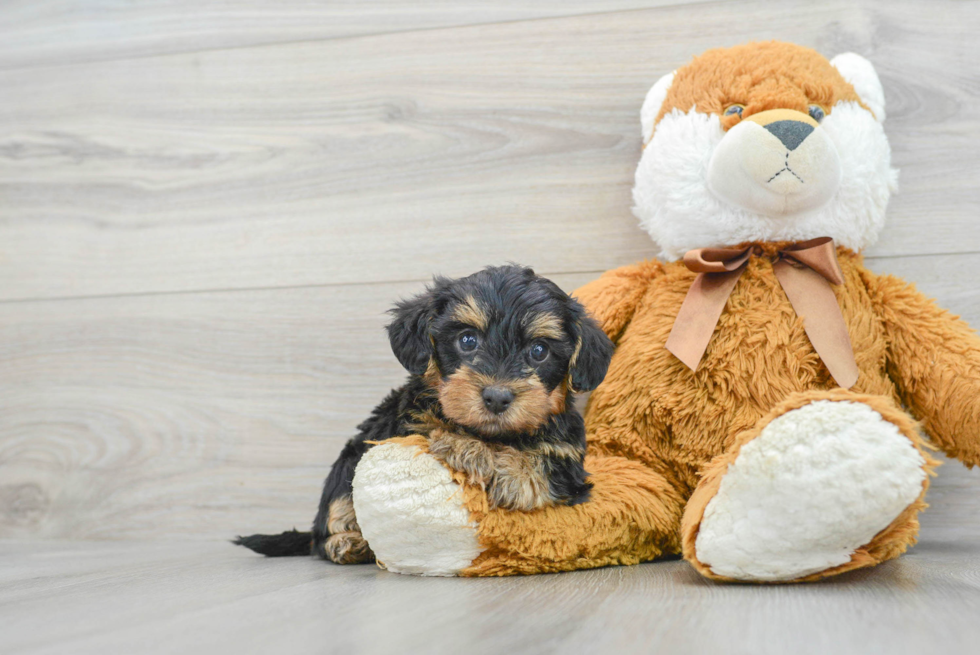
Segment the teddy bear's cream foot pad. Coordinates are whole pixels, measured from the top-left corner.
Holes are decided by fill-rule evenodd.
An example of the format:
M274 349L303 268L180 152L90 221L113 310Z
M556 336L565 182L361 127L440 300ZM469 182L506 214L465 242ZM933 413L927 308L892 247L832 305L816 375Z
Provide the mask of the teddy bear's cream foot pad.
M870 407L859 402L820 400L790 411L772 420L755 439L745 444L721 480L717 494L707 503L695 543L696 558L716 575L744 581L788 581L846 564L857 549L867 544L921 495L926 474L924 458L899 429Z
M452 479L449 471L439 461L416 446L381 444L369 450L360 461L353 480L353 502L359 526L379 561L391 572L433 576L453 576L471 564L484 548L478 543L476 527L463 503L462 490Z

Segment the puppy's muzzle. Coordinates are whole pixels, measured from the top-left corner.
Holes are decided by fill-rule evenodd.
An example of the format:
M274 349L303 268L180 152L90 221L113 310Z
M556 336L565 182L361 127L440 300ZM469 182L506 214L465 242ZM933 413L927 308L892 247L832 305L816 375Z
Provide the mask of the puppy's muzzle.
M504 387L496 386L488 386L483 389L481 394L484 404L488 411L495 415L499 415L506 411L514 400L515 396L513 391Z

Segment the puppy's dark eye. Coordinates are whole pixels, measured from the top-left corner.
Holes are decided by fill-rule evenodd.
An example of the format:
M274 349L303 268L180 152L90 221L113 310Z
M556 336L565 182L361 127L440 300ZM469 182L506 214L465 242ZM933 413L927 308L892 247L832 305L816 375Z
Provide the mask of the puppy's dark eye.
M744 109L743 105L734 104L726 108L723 113L724 116L729 116L736 115L741 117Z
M532 345L528 352L530 358L533 362L540 363L547 359L549 352L548 348L545 344L537 343Z
M476 350L479 345L479 338L474 332L470 331L464 332L458 337L457 344L458 349L463 353L471 353Z
M815 104L811 104L813 105L809 105L808 111L811 118L818 122L821 122L825 116L825 112L823 108Z

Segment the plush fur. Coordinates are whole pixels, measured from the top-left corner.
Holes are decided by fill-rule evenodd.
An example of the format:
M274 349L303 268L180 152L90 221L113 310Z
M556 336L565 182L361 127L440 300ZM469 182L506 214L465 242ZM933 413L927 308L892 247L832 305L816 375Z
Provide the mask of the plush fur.
M738 453L734 459L726 458L727 467L701 515L692 551L709 574L743 580L780 581L804 577L849 563L855 553L925 493L927 485L926 457L916 446L916 435L903 435L897 427L864 402L815 400L774 417L755 437L729 452ZM848 451L848 457L839 457L840 451Z
M638 165L633 193L635 213L642 225L661 248L661 257L675 261L690 249L705 247L723 247L745 242L802 240L831 235L837 243L856 251L873 244L883 226L889 194L897 187L897 171L890 166L890 149L880 121L864 107L855 92L831 64L812 51L787 44L767 43L707 52L677 74L658 111L659 119ZM826 104L826 114L816 133L826 140L839 163L838 169L828 171L837 192L822 206L789 214L771 213L735 205L711 192L708 170L715 152L725 141L739 138L741 125L721 112L733 103L745 105L744 116L775 108L791 108L805 114L810 104ZM874 101L884 115L883 98L875 97ZM752 151L754 143L741 144L741 151ZM796 61L802 69L797 72L791 67ZM853 62L854 54L843 60Z
M713 579L770 582L811 580L895 558L914 542L929 474L936 464L919 432L921 428L933 445L970 466L980 463L980 341L970 328L899 279L870 273L858 252L878 237L895 177L883 128L884 98L872 65L857 55L841 55L831 62L812 50L784 43L758 43L705 53L655 84L643 106L642 123L646 145L636 176L635 211L668 261L649 261L611 271L575 292L617 347L605 380L592 394L587 407L588 465L594 486L590 503L523 514L490 508L487 494L463 481L457 482L481 551L458 575L508 575L631 563L681 554L702 574ZM772 271L776 253L790 241L825 236L835 238L845 283L833 287L861 373L851 390L837 388ZM737 281L697 370L693 372L663 347L695 275L676 259L691 248L760 245ZM719 170L738 173L752 188L743 193L712 185L712 159L721 156ZM811 207L795 211L792 193L812 193L802 185L827 173ZM804 179L767 186L786 163L809 168ZM391 554L391 567L406 557L425 570L425 551L407 548ZM830 147L804 147L814 137ZM383 520L370 529L383 534ZM771 202L782 193L786 203Z
M438 576L454 575L478 557L484 549L477 538L477 525L464 503L465 493L460 493L461 483L474 494L483 492L479 487L469 483L466 476L447 468L441 460L420 455L428 444L425 438L417 436L393 439L370 450L359 464L352 485L355 509L367 528L364 535L377 551L384 554L379 563L398 573ZM371 526L383 525L385 529L372 531Z
M327 477L312 532L241 537L235 542L268 556L313 554L340 564L370 561L375 556L362 534L352 496L355 468L374 443L415 433L425 435L427 452L488 494L490 507L527 511L555 505L574 505L587 501L592 485L584 468L585 438L583 419L573 406L572 392L591 390L603 380L612 352L612 343L577 303L550 281L523 267L492 267L460 280L440 278L421 296L397 304L388 332L394 354L411 374L405 386L391 392L347 444ZM386 497L364 491L370 499Z

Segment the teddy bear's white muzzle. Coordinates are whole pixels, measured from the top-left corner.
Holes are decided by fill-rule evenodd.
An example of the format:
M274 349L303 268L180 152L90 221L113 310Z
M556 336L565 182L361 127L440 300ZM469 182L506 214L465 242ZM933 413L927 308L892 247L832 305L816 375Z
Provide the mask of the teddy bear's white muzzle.
M782 217L816 209L826 204L834 195L840 183L841 163L835 146L824 130L801 121L779 120L764 126L752 121L744 120L729 130L711 156L707 174L708 187L714 195L743 209L772 217Z

